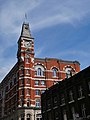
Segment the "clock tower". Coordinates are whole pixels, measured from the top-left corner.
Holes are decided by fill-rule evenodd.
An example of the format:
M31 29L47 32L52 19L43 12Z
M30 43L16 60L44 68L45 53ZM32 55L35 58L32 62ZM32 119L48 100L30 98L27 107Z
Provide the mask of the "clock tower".
M32 91L30 90L33 83L32 77L33 79L34 75L34 70L32 70L34 65L34 39L31 34L29 27L29 24L27 23L23 23L20 37L18 41L18 50L17 54L19 71L18 86L19 86L18 94L19 98L18 103L18 107L24 106L22 107L27 107L27 100L31 102L30 100L32 99L30 95ZM28 92L28 97L26 93Z

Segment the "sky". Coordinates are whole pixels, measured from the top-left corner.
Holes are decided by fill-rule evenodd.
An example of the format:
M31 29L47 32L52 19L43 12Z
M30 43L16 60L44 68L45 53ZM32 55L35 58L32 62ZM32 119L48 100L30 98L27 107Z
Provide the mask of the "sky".
M17 42L19 38L21 31L21 27L23 22L28 20L30 27L31 33L34 38L35 48L35 57L44 58L56 58L66 60L71 60L75 61L76 60L80 62L80 64L81 70L89 66L90 64L90 0L47 0L49 1L43 0L0 0L0 82L14 65L17 61ZM27 14L27 20L25 18L25 14Z

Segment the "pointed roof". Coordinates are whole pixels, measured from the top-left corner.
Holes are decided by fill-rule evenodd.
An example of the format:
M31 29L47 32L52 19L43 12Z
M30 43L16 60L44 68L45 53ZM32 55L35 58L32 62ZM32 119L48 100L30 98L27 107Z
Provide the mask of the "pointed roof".
M25 21L22 26L21 37L32 38L29 26L29 23L25 23Z

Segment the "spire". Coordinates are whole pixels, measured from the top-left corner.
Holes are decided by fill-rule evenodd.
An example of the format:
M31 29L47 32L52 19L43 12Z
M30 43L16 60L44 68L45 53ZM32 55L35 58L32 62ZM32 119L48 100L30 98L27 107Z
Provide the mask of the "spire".
M25 23L25 21L22 26L21 37L32 38L29 26L29 23Z

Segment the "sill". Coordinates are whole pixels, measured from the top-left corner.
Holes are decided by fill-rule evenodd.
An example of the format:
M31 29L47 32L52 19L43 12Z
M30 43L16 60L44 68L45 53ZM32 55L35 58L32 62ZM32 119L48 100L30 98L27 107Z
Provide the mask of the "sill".
M74 102L74 100L71 101L67 103L69 103L69 104Z
M37 87L37 86L41 86L39 85L33 85Z
M33 75L36 77L46 77L43 75L39 76L41 75Z
M23 86L25 84L20 84L20 86Z
M83 96L79 98L77 99L79 100L86 98Z
M64 103L60 105L61 107L66 105L64 104L66 103Z
M20 76L23 76L25 74L20 74Z
M47 112L51 110L52 109L48 109Z
M26 62L26 64L31 64L27 62Z
M25 85L29 85L31 84L27 84Z
M26 96L30 96L28 93Z
M41 106L35 106L37 110L38 109L42 107Z
M59 78L56 76L52 76L52 78Z
M25 75L29 75L31 74L27 74Z
M59 108L57 107L59 106L55 106L55 107L52 108L54 109Z
M19 96L23 96L25 95L21 95Z
M36 87L46 87L46 85L33 85Z
M35 97L40 97L40 95L35 95Z

